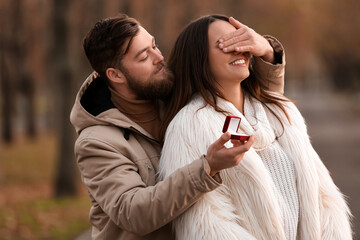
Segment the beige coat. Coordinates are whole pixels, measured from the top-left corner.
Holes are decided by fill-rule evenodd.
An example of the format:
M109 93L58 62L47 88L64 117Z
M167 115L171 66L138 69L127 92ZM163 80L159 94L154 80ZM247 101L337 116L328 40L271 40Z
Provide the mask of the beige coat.
M204 156L197 156L198 159L179 169L164 181L157 182L157 175L161 146L154 138L138 125L129 119L114 107L110 100L110 92L104 83L94 72L85 80L78 93L71 114L71 121L79 135L75 145L75 153L82 180L88 191L92 204L90 212L90 221L92 225L92 239L125 239L129 240L142 239L175 239L169 223L185 211L207 192L212 191L220 185L221 179L216 180L209 176L209 166ZM259 78L263 80L263 86L279 92L283 92L284 72L284 58L281 45L274 39L268 38L275 50L283 56L282 64L274 65L266 63L260 59L255 59L253 65Z

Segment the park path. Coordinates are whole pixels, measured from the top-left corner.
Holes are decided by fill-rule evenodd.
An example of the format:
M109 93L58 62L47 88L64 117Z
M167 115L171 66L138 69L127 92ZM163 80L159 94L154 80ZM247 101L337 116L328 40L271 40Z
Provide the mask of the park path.
M292 99L296 100L296 104L305 118L313 146L329 170L332 177L335 183L348 198L351 210L355 217L353 223L353 229L355 233L354 239L360 239L360 144L360 107L353 101L343 95L336 94L329 90L315 92L307 91L296 91L296 94L288 94ZM74 240L86 240L90 239L90 231L88 230Z

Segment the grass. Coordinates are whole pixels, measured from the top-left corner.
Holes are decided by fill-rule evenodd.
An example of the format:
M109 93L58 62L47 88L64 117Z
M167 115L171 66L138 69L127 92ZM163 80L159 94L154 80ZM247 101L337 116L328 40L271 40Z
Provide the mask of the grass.
M1 144L0 173L0 239L12 239L72 239L90 226L88 219L88 214L90 206L90 201L84 188L81 184L79 179L78 186L79 192L78 196L58 199L53 197L53 185L56 162L56 148L57 142L55 136L49 134L40 136L35 140L19 139L13 144L8 146Z

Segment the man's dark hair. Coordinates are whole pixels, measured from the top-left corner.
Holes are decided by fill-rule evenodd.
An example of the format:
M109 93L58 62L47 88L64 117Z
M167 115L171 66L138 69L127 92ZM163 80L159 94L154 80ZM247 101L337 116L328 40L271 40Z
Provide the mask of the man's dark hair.
M102 20L96 23L92 29L86 35L83 42L84 51L93 69L101 75L105 79L107 79L106 74L106 69L111 67L114 68L122 69L121 61L128 50L134 36L138 33L140 24L137 20L124 14L119 14L118 16Z

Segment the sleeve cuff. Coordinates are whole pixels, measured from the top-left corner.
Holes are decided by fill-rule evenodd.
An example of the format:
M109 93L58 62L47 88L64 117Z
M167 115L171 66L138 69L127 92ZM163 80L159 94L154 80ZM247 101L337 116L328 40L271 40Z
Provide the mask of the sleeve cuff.
M194 161L188 166L189 174L190 175L194 185L199 191L204 192L208 192L213 190L220 186L222 184L222 180L219 174L218 173L212 177L209 175L210 171L210 167L207 160L206 160L205 156L202 156L202 157Z
M283 47L281 43L275 38L271 36L265 35L265 37L273 48L275 55L275 64L267 62L260 57L254 57L251 66L254 73L261 81L261 85L266 89L283 94L284 90L284 80L285 58L285 52Z
M276 67L280 68L285 66L285 51L282 45L279 40L278 40L274 37L268 35L264 35L264 37L270 44L274 51L275 57L275 63L271 63L264 60L263 58L259 57L254 57L254 64L260 65L265 67L268 69L272 69L275 67Z
M279 40L272 36L268 35L264 35L264 37L270 44L274 51L275 57L275 65L278 64L285 64L285 53L284 48L280 42Z

